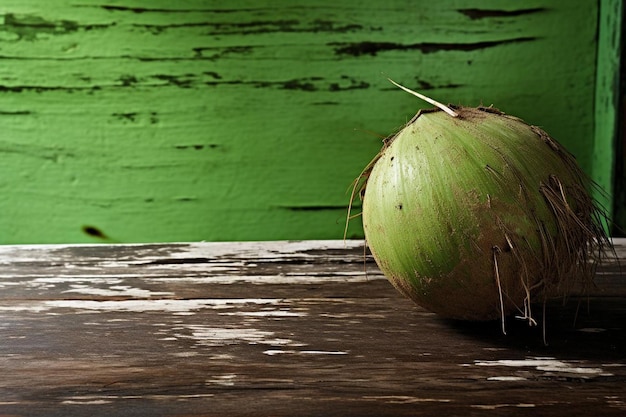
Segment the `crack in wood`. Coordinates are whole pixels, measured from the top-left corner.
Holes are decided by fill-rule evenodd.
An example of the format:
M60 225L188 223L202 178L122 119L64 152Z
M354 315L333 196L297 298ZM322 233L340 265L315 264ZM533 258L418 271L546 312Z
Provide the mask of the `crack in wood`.
M341 79L348 80L348 84L337 82L332 82L326 85L322 83L325 79L321 77L312 77L282 81L242 81L238 80L222 81L209 81L203 83L206 85L212 86L225 85L249 85L255 88L276 88L286 90L296 90L308 92L324 91L335 92L339 92L360 89L366 89L370 87L370 83L342 76ZM323 103L328 105L328 102Z
M175 75L163 74L152 75L153 78L164 81L169 85L173 85L180 88L191 88L194 82L193 78L196 76L193 74L186 74L179 76Z
M316 19L308 23L304 23L295 19L284 19L282 20L263 20L244 22L217 22L207 21L167 24L135 24L132 26L145 28L155 34L159 34L166 30L179 28L196 27L206 27L212 30L206 34L210 36L223 35L251 35L281 33L338 33L340 34L361 31L365 28L359 24L338 24L330 20ZM370 31L380 30L380 28L370 28Z
M404 44L392 42L377 42L367 41L350 43L336 42L329 43L326 45L335 47L335 55L348 55L356 57L365 55L376 56L379 52L396 51L409 51L418 50L425 54L446 51L461 51L466 52L489 48L503 45L535 41L540 38L535 37L521 37L509 39L468 43L445 43L429 42L409 44Z
M300 206L294 205L292 206L280 206L277 208L293 211L317 211L338 210L347 210L347 205L302 205Z
M122 86L128 87L137 84L139 81L135 76L131 75L122 75L117 79L121 82Z
M165 13L169 14L174 13L213 13L217 14L240 13L246 13L264 10L260 8L225 9L205 9L165 8L136 7L116 5L77 5L74 7L95 8L100 8L112 12L114 11L129 12L137 14L146 13Z
M213 60L217 60L229 55L236 54L246 55L252 53L254 47L245 45L247 46L214 47L198 47L192 48L195 58L199 58ZM212 55L206 56L204 55L205 51L216 51Z
M193 258L171 258L157 259L147 262L141 263L141 265L173 265L196 264L207 264L215 261L215 258L199 257Z
M56 20L47 20L39 16L31 14L24 14L6 13L4 16L4 30L17 35L19 40L36 40L39 34L52 34L56 35L65 34L69 34L81 30L90 31L96 29L105 29L116 25L116 23L106 24L97 24L81 25L76 21L64 19Z
M94 92L103 88L100 86L88 86L84 87L76 86L69 87L61 86L52 86L30 85L20 85L12 86L0 85L0 92L17 93L21 93L25 91L33 91L37 93L52 91L64 91L70 93L76 91L83 91ZM111 87L116 87L114 86L108 86Z
M464 87L464 85L462 84L449 83L447 84L441 84L437 85L423 80L417 80L418 85L417 90L418 91L430 90L437 89L454 89Z
M213 149L222 148L222 145L214 143L210 143L208 144L204 144L182 145L175 145L174 148L180 150L196 150Z
M549 10L549 9L543 7L534 8L514 10L481 9L475 8L460 9L457 11L473 20L484 19L484 18L505 17L514 17L532 14L545 12Z
M138 114L137 112L128 112L124 113L112 113L111 115L121 120L126 120L128 121L135 122L137 118Z
M31 115L34 113L31 111L0 111L0 116L26 116Z

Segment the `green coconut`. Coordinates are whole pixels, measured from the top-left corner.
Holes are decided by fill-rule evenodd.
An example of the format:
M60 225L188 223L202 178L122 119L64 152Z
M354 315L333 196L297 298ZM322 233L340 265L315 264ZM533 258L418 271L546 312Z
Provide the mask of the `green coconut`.
M535 302L569 294L575 287L578 291L591 285L597 256L610 244L605 232L605 217L590 195L591 183L579 167L574 157L544 131L491 107L474 108L442 105L431 100L438 108L420 112L398 133L386 139L382 149L357 180L353 195L360 191L363 200L362 217L366 241L379 267L395 288L421 306L444 317L465 320L493 320L516 314L534 323L532 309Z

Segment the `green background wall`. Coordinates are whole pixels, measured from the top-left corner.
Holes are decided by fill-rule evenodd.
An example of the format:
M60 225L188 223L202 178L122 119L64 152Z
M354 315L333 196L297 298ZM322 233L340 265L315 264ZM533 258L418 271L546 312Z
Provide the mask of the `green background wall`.
M388 83L386 76L444 102L469 105L490 104L544 128L576 155L585 170L610 188L612 131L597 132L599 1L367 1L313 0L309 1L93 0L1 0L0 13L0 243L117 242L342 238L350 183L380 148L381 138L403 125L424 104ZM359 219L350 223L349 238L363 235ZM608 104L602 115L611 122L610 90Z

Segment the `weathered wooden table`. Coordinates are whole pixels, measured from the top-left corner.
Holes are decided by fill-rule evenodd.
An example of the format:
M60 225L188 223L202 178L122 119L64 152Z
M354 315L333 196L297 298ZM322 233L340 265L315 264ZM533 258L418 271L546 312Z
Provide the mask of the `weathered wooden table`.
M446 321L421 309L395 291L365 254L361 241L310 241L294 242L63 246L0 246L0 415L7 416L370 416L469 416L512 415L555 416L626 415L626 284L615 260L604 263L597 276L598 287L589 298L574 297L564 306L559 302L547 308L548 346L543 345L541 329L510 319L505 337L498 323L471 324ZM616 241L618 255L626 253L626 241Z

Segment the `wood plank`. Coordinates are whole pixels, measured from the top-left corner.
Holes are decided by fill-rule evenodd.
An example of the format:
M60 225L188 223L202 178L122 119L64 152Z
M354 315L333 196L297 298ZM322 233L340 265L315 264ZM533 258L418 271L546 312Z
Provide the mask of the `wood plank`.
M348 198L345 191L380 148L382 139L411 118L424 104L388 84L387 76L442 101L466 105L491 104L541 127L566 145L590 175L592 171L598 8L598 1L572 2L537 0L506 4L496 0L433 1L416 8L411 1L309 0L304 4L267 4L256 1L171 0L3 0L0 12L0 122L2 127L0 179L5 198L0 201L0 243L141 242L220 240L341 239ZM363 237L359 221L352 223L349 236Z
M608 213L618 227L613 228L618 232L622 233L620 229L624 229L623 211L624 202L623 189L615 190L615 185L622 182L616 179L620 173L623 157L619 156L619 134L623 127L623 108L621 95L624 90L620 73L622 59L623 41L622 28L624 17L623 2L612 0L600 2L597 53L596 86L594 128L594 141L592 165L592 175L596 183L604 190L614 190L611 195L620 195L621 201L615 201L606 193L596 192L596 197L603 206L608 208ZM607 165L607 161L615 162Z
M564 307L557 303L547 306L548 345L543 345L541 329L512 319L507 322L507 335L501 334L500 323L462 323L443 320L403 298L388 284L368 255L364 263L362 241L305 241L131 245L98 245L0 246L0 414L20 416L201 415L258 416L331 415L396 416L435 415L468 416L512 414L554 416L623 415L626 410L626 285L615 260L602 264L598 277L598 292L589 297L575 319L580 298L574 297ZM619 259L626 259L626 239L615 241Z

